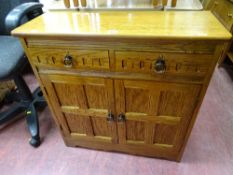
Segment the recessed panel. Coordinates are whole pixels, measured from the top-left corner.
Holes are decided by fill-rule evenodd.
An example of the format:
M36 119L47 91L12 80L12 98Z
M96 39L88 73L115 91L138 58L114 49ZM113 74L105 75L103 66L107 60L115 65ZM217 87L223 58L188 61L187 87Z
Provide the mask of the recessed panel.
M154 143L157 144L162 144L173 145L174 143L177 130L177 125L172 125L160 124L156 124L154 130Z
M106 86L98 85L85 85L85 91L87 99L88 106L89 108L102 109L108 109L108 100L107 91L105 87Z
M149 91L144 89L130 88L126 88L125 91L125 98L126 112L132 112L147 113L149 109Z
M181 117L179 116L178 116L181 108L182 108L183 104L183 99L184 101L185 97L182 93L181 91L175 91L170 90L172 91L161 91L160 95L160 99L158 111L158 115L173 116L174 116ZM172 89L172 86L171 87Z
M86 117L76 115L72 114L65 114L65 117L69 128L71 132L71 133L86 134L87 132L86 127L88 123L87 122L88 118Z
M126 126L127 136L127 140L138 141L144 141L145 139L145 126L144 122L132 121L128 120L127 122L126 120Z
M93 129L94 135L97 136L111 136L111 131L112 133L111 129L108 124L106 118L100 117L91 117L91 121Z
M84 100L82 99L80 99L79 96L83 91L83 87L82 85L62 83L53 83L54 88L56 93L61 106L80 106L80 100Z

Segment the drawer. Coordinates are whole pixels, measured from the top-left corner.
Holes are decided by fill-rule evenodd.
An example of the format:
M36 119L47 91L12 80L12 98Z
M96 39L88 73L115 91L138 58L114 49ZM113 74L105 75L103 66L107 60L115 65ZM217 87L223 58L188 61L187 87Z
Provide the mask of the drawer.
M89 50L67 49L47 49L35 48L31 48L29 49L30 59L32 63L38 66L44 66L53 68L80 69L97 69L106 70L110 69L109 59L109 55L107 50Z
M207 54L193 54L171 53L163 53L149 52L119 51L115 51L115 57L116 61L115 66L116 71L123 72L135 72L139 73L162 74L185 75L200 76L205 76L208 72L213 59L213 55Z
M233 3L228 0L215 0L212 5L211 9L212 11L225 26L228 30L232 30L231 29L233 22Z

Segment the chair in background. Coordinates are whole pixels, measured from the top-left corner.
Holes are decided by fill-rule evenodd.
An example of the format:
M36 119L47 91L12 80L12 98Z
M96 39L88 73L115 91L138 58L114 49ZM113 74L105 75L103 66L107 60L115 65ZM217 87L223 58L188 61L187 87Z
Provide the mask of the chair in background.
M10 79L14 80L17 87L16 91L8 95L12 100L16 101L11 108L0 113L0 125L5 123L13 119L20 113L25 111L27 116L26 118L29 130L31 134L30 144L35 147L40 146L39 126L36 109L38 107L44 107L46 104L41 91L38 87L35 92L31 93L21 74L21 72L25 66L28 62L21 45L18 39L10 36L10 31L20 25L42 14L42 4L38 3L37 4L37 0L0 0L0 54L0 81L2 81Z

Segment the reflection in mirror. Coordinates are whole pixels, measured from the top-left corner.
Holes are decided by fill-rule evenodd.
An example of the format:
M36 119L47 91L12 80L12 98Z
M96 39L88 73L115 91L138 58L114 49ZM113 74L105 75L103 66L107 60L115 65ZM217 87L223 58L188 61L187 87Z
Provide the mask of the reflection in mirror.
M150 8L158 6L165 6L167 5L176 6L177 0L64 0L64 4L67 8L74 7L79 7L96 8Z

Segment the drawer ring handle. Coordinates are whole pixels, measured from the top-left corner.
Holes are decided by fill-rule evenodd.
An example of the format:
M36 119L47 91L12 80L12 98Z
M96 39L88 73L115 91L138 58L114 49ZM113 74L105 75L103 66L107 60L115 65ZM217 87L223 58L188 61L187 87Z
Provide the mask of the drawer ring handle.
M72 55L71 57L68 53L64 58L63 62L65 67L72 67L73 63L73 60Z
M161 74L165 72L166 70L166 63L164 58L161 54L158 59L155 61L154 66L154 71L159 74Z

